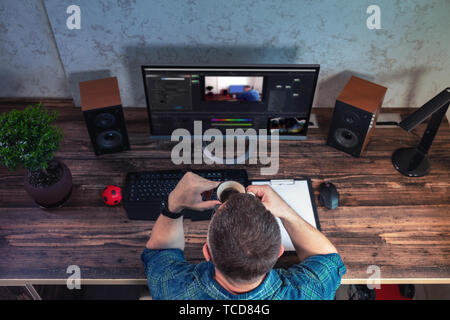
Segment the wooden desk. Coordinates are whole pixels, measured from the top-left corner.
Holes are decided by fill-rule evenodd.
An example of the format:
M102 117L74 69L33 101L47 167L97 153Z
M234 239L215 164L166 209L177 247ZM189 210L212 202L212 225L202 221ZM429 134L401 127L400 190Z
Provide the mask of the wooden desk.
M280 169L276 178L283 178L307 176L311 177L316 198L319 184L326 180L335 183L340 193L340 207L332 212L318 205L318 212L324 234L336 245L348 269L342 283L364 283L372 274L366 272L370 265L380 266L382 283L450 283L450 129L447 122L443 123L431 149L431 173L422 178L407 178L398 173L391 164L390 157L395 148L416 145L424 128L423 124L411 135L398 128L377 128L363 157L355 158L325 145L331 109L315 109L320 128L310 130L307 141L281 141L280 146ZM80 109L72 107L71 100L44 100L44 106L58 110L59 116L56 124L64 130L64 141L57 156L69 166L73 175L74 191L66 206L57 210L42 210L33 203L23 189L23 171L10 172L0 167L0 285L49 284L65 284L68 276L66 272L68 265L78 265L81 269L82 284L146 284L140 257L154 222L128 220L122 207L105 207L100 197L101 190L108 184L122 185L127 171L175 168L169 157L173 143L166 141L149 141L146 109L126 109L125 114L132 147L131 151L98 157L94 155ZM185 255L189 261L197 263L203 260L201 248L206 236L209 221L193 222L188 219L185 223L186 245ZM0 103L0 112L23 107L25 101L2 99ZM251 179L262 178L259 165L245 166ZM282 256L281 265L295 262L295 256ZM412 110L396 109L395 112L410 113Z

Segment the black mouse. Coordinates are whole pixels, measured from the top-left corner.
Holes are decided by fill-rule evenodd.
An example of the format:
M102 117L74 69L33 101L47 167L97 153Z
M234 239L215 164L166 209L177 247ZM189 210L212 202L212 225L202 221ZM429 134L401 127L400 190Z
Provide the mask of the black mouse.
M331 210L332 210L338 207L339 195L336 188L332 183L328 182L325 182L320 184L319 191L320 192L319 197L319 201L322 205Z

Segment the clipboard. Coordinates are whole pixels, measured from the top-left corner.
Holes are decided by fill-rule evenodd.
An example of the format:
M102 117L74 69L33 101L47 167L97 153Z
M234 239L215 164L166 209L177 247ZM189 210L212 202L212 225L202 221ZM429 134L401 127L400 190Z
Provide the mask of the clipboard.
M311 182L311 179L307 178L301 179L291 179L269 180L253 180L249 182L253 185L270 185L292 208L298 214L308 223L319 230L321 230L317 209ZM294 251L295 249L288 234L279 218L276 218L279 225L282 239L282 243L286 251Z

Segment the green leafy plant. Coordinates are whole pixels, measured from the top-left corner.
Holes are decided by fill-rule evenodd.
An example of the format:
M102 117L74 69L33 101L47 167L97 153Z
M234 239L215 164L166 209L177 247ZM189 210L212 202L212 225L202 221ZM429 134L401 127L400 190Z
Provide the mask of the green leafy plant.
M50 123L57 117L57 112L49 112L43 109L41 103L32 106L28 106L25 110L13 110L6 113L0 114L0 162L9 169L14 170L20 165L30 171L41 171L45 174L50 161L54 158L54 152L57 150L62 139L62 131Z

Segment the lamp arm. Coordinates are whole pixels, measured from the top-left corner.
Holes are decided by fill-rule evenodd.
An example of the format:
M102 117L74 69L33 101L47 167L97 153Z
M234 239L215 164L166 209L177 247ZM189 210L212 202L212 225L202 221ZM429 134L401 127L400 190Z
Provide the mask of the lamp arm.
M449 101L447 104L442 107L437 111L433 114L428 124L420 142L418 148L422 153L426 154L431 146L432 143L442 121L445 116L449 106Z

